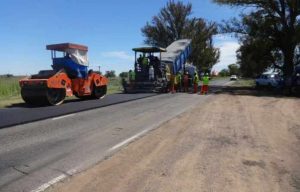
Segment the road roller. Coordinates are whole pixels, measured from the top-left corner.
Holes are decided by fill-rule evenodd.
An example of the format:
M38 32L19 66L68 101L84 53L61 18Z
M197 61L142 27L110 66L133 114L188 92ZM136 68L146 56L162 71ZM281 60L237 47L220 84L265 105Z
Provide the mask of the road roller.
M37 74L32 75L21 80L19 82L21 89L21 96L26 103L30 105L59 105L63 103L66 97L76 96L81 99L100 99L104 97L107 92L108 79L100 74L100 72L95 72L92 70L88 70L88 56L87 58L88 47L83 45L68 43L57 44L47 45L46 49L51 51L52 65L52 70L42 70Z

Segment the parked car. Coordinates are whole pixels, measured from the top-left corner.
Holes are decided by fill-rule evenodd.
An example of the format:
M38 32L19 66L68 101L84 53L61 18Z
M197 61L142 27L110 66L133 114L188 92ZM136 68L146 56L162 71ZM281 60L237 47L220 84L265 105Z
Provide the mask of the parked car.
M277 87L279 84L280 80L280 76L277 74L263 74L259 76L256 79L256 86L259 87Z
M231 75L230 78L231 82L232 81L238 80L238 79L237 75Z

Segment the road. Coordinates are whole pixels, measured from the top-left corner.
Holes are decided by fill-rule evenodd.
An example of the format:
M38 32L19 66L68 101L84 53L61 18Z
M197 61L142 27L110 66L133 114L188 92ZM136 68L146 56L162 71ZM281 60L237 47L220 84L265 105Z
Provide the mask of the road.
M204 103L195 103L194 107L160 126L142 138L125 147L110 158L77 175L46 190L48 192L83 192L87 191L108 192L172 192L176 191L185 192L300 192L300 186L300 102L299 98L281 97L263 91L257 92L252 89L239 89L235 87L209 97Z
M71 176L85 169L110 156L124 146L169 120L175 117L198 104L207 100L211 96L203 96L181 93L183 94L164 94L109 106L67 115L26 124L9 127L0 130L0 191L41 191L53 183ZM216 81L214 85L221 85L229 81Z
M103 100L90 100L80 101L79 99L67 100L63 105L57 106L53 106L33 107L27 106L25 103L16 105L15 107L0 109L0 128L3 128L11 126L18 125L35 121L46 119L48 118L61 116L65 115L79 112L93 109L107 106L134 100L140 99L157 95L152 93L142 93L138 94L114 94L106 96Z
M28 106L24 103L15 105L8 108L0 109L0 128L4 128L31 122L45 119L50 118L62 116L83 111L89 110L116 104L145 98L157 95L153 93L140 93L136 94L114 94L106 96L103 100L91 100L79 101L78 99L68 100L62 105L58 106L54 106L32 107ZM218 86L222 85L228 81L226 80L218 80L216 81L212 81L212 86Z

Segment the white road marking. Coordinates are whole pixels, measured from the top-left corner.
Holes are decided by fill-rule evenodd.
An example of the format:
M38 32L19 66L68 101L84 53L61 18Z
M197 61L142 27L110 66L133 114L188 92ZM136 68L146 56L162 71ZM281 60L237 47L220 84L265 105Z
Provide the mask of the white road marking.
M145 130L131 137L116 145L112 147L108 150L107 151L107 152L111 152L129 143L142 135L148 132L150 130L147 130L149 129Z
M57 117L51 119L53 120L57 120L69 117L77 115L74 113L72 114L70 114Z
M66 172L66 173L71 176L75 174L75 172L76 174L78 170L76 169L72 169Z
M72 176L78 172L78 168L74 168L76 169L71 169L65 173L67 173L69 175L63 174L57 177L42 185L36 189L31 191L32 192L42 192L44 191L51 186L61 181L70 175ZM147 129L131 137L116 145L110 148L107 152L111 152L127 144L141 136L148 132L151 129Z
M61 175L57 177L42 185L36 189L31 191L32 192L42 192L48 188L52 185L53 185L58 182L66 178L68 176L64 174Z

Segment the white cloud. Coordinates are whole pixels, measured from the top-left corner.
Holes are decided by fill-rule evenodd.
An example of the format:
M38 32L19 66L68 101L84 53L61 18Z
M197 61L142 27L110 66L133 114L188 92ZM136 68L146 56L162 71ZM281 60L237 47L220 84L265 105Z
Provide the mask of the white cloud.
M221 53L220 58L220 62L216 64L213 68L213 70L219 71L227 67L229 64L236 63L236 52L237 50L240 46L236 40L232 40L231 38L222 37L217 39L218 41L215 46L219 48Z
M105 58L110 58L123 60L132 61L134 60L134 56L130 55L124 51L112 51L108 52L103 52L102 51L101 56Z

